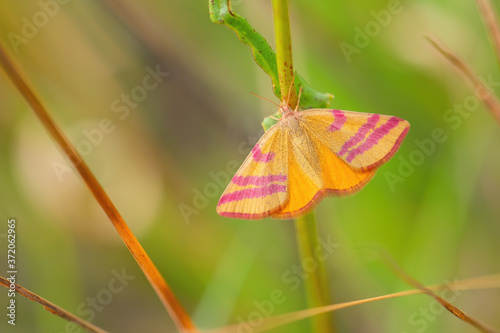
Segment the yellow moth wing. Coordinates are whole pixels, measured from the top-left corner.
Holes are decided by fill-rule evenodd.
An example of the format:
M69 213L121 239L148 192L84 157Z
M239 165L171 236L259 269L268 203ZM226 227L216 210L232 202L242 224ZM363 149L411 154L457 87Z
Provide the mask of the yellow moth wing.
M251 219L257 219L266 217L285 203L288 197L287 188L288 190L288 153L286 147L283 143L287 141L286 134L282 129L279 123L272 127L265 133L254 147L225 190L218 203L217 211L220 215L228 217Z
M387 161L394 155L408 131L410 126L407 121L397 117L375 114L337 110L317 109L312 109L301 112L301 121L311 132L315 137L341 158L354 168L365 169L371 169L379 166Z
M402 119L390 116L337 110L319 109L313 109L300 112L287 110L280 121L269 129L255 146L233 178L218 203L217 212L222 216L250 219L257 219L269 216L277 218L293 218L301 215L312 209L325 195L339 195L352 193L362 188L374 175L377 167L392 157L399 147L409 129L409 123Z
M361 189L373 176L376 170L357 170L351 167L347 163L337 156L322 142L316 138L306 124L299 121L299 130L289 135L288 146L289 157L288 174L289 199L285 205L270 216L277 218L293 218L302 215L314 207L324 197L328 195L339 195L351 193Z

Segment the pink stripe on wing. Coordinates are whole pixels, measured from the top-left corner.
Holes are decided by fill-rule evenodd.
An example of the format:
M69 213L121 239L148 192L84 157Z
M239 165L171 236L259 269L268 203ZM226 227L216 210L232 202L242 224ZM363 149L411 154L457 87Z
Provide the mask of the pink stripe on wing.
M356 133L342 146L340 151L339 151L338 155L341 156L347 153L350 148L356 145L360 142L365 139L366 134L372 129L374 129L379 120L380 115L374 114L368 118L366 123L362 125Z
M334 121L333 122L329 128L329 131L334 132L342 129L343 126L347 120L347 118L342 110L331 110L332 113L334 117Z
M358 155L362 154L377 144L379 140L388 134L391 130L397 126L402 119L395 117L391 117L386 123L379 127L366 138L365 142L355 149L350 151L346 159L348 162L352 162L353 159Z
M275 154L272 152L266 153L262 153L262 152L259 145L257 143L254 148L252 150L252 155L254 160L258 162L261 162L266 163L272 160L273 159Z
M280 174L280 175L257 176L234 176L231 182L235 184L240 186L253 185L263 186L273 182L285 182L288 176L284 175Z
M217 206L227 203L240 200L247 199L251 199L263 197L280 192L286 192L288 188L284 185L271 184L271 185L263 187L245 189L227 194L222 196Z

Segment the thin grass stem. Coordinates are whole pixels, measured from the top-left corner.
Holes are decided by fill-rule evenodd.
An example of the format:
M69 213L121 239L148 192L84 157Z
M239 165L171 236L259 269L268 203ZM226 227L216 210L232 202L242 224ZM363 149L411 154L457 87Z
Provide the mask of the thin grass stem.
M180 331L184 333L191 332L197 332L196 328L189 316L180 303L156 267L132 232L107 194L81 157L51 117L49 113L24 76L6 52L3 46L0 44L0 64L7 75L31 107L34 112L51 136L69 159L93 195L108 217L125 244L137 262Z
M482 16L484 22L488 31L496 54L498 62L500 66L500 30L497 18L496 17L490 0L476 0L477 4Z
M32 301L36 302L42 305L45 309L53 314L58 316L66 320L74 323L91 333L106 333L108 332L74 315L68 311L43 298L19 285L15 282L14 286L16 292ZM0 276L0 284L7 288L11 288L11 282L4 277Z
M466 77L466 78L472 86L476 95L486 106L499 124L500 124L500 103L497 98L487 87L472 70L459 56L448 49L437 38L431 37L426 37L426 38L436 50L446 58L454 67L457 71Z

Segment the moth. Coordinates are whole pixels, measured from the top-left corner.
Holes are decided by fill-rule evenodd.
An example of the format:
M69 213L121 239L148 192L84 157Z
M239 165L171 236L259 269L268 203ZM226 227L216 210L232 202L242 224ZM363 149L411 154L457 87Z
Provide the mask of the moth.
M355 193L365 186L374 175L378 167L389 160L399 148L410 127L408 122L398 117L376 114L328 109L311 109L300 111L291 109L286 102L282 102L279 109L282 115L281 119L262 136L230 182L219 201L216 211L222 216L246 219L258 219L269 217L284 219L293 218L305 214L325 197L331 195L345 195Z

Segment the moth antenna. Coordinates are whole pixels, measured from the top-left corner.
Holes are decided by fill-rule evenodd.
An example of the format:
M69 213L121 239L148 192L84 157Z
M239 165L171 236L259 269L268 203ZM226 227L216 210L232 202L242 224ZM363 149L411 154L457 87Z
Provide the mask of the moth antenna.
M256 94L252 92L249 92L252 94L257 97L267 101L279 107L280 107L280 105L271 100Z
M289 87L288 96L287 94L286 104L289 105L288 103L290 99L291 94L291 90L294 85L295 77L295 75L294 75Z
M297 105L296 106L295 111L297 111L299 107L300 101L302 90L302 85L299 90Z

